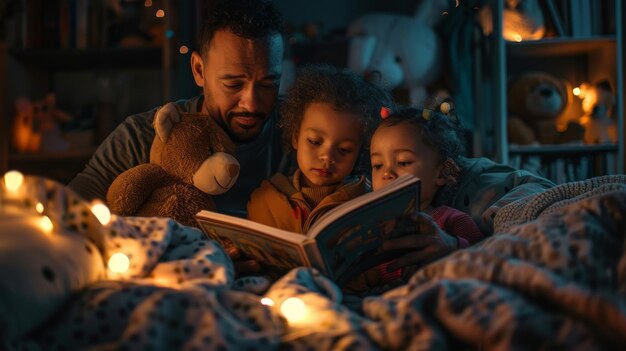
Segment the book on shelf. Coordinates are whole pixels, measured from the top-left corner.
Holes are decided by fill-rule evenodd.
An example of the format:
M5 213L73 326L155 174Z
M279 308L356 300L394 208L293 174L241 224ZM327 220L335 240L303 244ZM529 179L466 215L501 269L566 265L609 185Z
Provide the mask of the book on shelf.
M384 240L399 234L398 218L405 214L414 212L419 206L420 180L412 175L405 175L393 181L382 189L362 195L330 210L316 221L306 234L290 232L254 222L250 220L209 211L200 211L195 217L207 237L227 246L233 245L268 269L278 271L286 271L292 268L302 266L314 267L341 286L349 282L360 273L376 265L390 260L401 253L381 250Z

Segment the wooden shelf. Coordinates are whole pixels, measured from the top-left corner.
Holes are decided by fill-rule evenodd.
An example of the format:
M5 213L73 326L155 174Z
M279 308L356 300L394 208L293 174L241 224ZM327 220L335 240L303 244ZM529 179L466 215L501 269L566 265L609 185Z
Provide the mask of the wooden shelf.
M56 161L71 162L85 160L89 159L95 151L95 147L84 150L73 150L62 152L48 152L26 153L10 153L8 159L9 163L36 162L58 162Z
M506 50L507 56L518 57L528 57L528 58L540 56L554 57L565 56L582 55L599 50L601 50L616 43L616 38L613 36L600 36L602 37L584 38L573 38L569 37L551 38L531 41L513 42L506 42Z
M524 146L509 146L509 155L538 156L546 156L559 157L578 156L595 155L599 154L616 153L618 152L618 147L614 144L605 144L601 145L546 145Z
M136 48L85 49L83 50L61 49L57 50L53 49L13 49L9 50L9 55L15 59L25 64L53 70L71 69L75 70L80 69L109 68L127 68L148 67L157 68L161 67L162 61L162 51L160 47L138 47Z

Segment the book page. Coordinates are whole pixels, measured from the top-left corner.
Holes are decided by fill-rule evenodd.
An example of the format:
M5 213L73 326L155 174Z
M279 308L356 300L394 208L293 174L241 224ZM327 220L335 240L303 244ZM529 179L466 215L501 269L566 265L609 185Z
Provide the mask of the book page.
M366 255L373 255L379 251L385 239L393 235L396 225L396 219L402 215L414 212L419 202L419 180L412 176L398 178L396 183L377 192L369 193L338 207L321 218L314 228L324 228L318 232L310 232L314 235L319 252L325 266L329 268L329 276L334 280L340 277L344 272L364 259Z
M301 266L311 266L302 245L306 239L305 235L298 234L263 225L244 219L207 211L201 211L196 218L206 236L210 239L218 241L224 246L233 245L252 258L267 266L285 269Z

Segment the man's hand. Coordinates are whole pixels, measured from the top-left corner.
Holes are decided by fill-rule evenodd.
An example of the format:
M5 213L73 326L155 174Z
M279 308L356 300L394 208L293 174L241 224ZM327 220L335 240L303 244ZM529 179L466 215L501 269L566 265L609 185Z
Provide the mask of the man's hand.
M404 222L401 228L403 232L396 238L387 240L383 246L384 250L389 250L412 249L412 251L400 257L388 267L390 271L400 268L405 268L405 276L414 272L418 267L447 255L457 249L458 243L457 238L443 231L430 216L421 212L408 215L401 220ZM419 227L419 233L415 230Z
M175 124L180 122L181 118L180 113L177 108L175 103L171 102L161 107L156 111L153 123L154 128L157 135L162 142L166 142L169 136L171 130Z

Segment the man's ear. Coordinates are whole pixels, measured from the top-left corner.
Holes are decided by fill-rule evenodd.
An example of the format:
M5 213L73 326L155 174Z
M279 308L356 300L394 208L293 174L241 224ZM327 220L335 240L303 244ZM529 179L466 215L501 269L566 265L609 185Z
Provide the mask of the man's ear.
M202 87L204 86L204 63L202 57L198 52L194 51L191 56L190 62L193 75L197 86Z
M298 148L298 134L297 132L292 134L292 146L294 150L297 150Z

